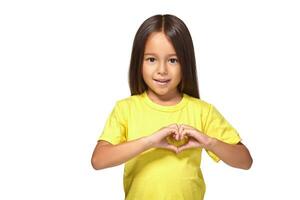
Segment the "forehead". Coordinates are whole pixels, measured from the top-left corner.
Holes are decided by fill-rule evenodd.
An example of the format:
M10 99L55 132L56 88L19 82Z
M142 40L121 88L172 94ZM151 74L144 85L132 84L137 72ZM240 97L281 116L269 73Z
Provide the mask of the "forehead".
M171 42L164 33L160 32L155 32L151 34L150 34L147 40L145 47L145 55L148 54L168 55L176 55L176 52Z

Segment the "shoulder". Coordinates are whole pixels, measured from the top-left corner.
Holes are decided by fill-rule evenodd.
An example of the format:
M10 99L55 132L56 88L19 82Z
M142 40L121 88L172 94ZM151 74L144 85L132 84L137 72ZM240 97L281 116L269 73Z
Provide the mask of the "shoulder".
M202 117L207 118L218 119L222 119L224 118L220 111L219 112L219 108L216 107L215 104L212 103L204 100L192 97L189 97L191 103L190 103L192 108L190 109L193 110L200 111L202 115Z
M204 111L207 111L208 112L211 108L213 105L207 101L205 100L196 98L192 96L187 95L188 103L189 101L189 106L196 108L198 108Z
M127 109L131 107L132 107L133 104L135 104L140 101L140 95L131 95L133 96L128 96L117 100L116 102L116 106L120 108L121 109Z

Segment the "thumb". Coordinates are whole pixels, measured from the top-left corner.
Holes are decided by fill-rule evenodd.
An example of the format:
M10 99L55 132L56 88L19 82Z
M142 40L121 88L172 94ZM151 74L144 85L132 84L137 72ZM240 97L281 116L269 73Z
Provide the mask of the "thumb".
M184 150L191 148L188 144L189 143L186 144L181 146L177 148L177 150L178 148L177 153L179 153Z
M173 145L169 144L164 147L165 148L172 151L176 153L178 152L178 148Z

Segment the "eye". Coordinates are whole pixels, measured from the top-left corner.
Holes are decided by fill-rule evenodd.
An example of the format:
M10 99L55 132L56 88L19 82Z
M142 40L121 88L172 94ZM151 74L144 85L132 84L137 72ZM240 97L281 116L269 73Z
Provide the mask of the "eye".
M170 61L173 65L174 64L178 63L178 59L174 58L171 58Z
M155 60L155 58L153 57L149 57L145 59L147 60L145 61L154 62Z

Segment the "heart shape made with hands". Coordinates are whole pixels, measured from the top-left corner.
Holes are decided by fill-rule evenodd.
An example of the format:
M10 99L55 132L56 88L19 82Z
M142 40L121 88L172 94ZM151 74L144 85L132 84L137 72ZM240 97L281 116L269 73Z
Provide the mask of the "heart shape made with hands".
M176 134L174 133L168 136L167 137L166 139L168 143L177 147L179 147L187 143L188 143L189 139L189 137L185 135L183 138L184 139L178 140L176 140ZM179 134L181 135L183 130L185 129L182 129L184 128L180 129L180 124L178 127L177 125L178 133ZM181 132L178 131L182 130L181 131Z

